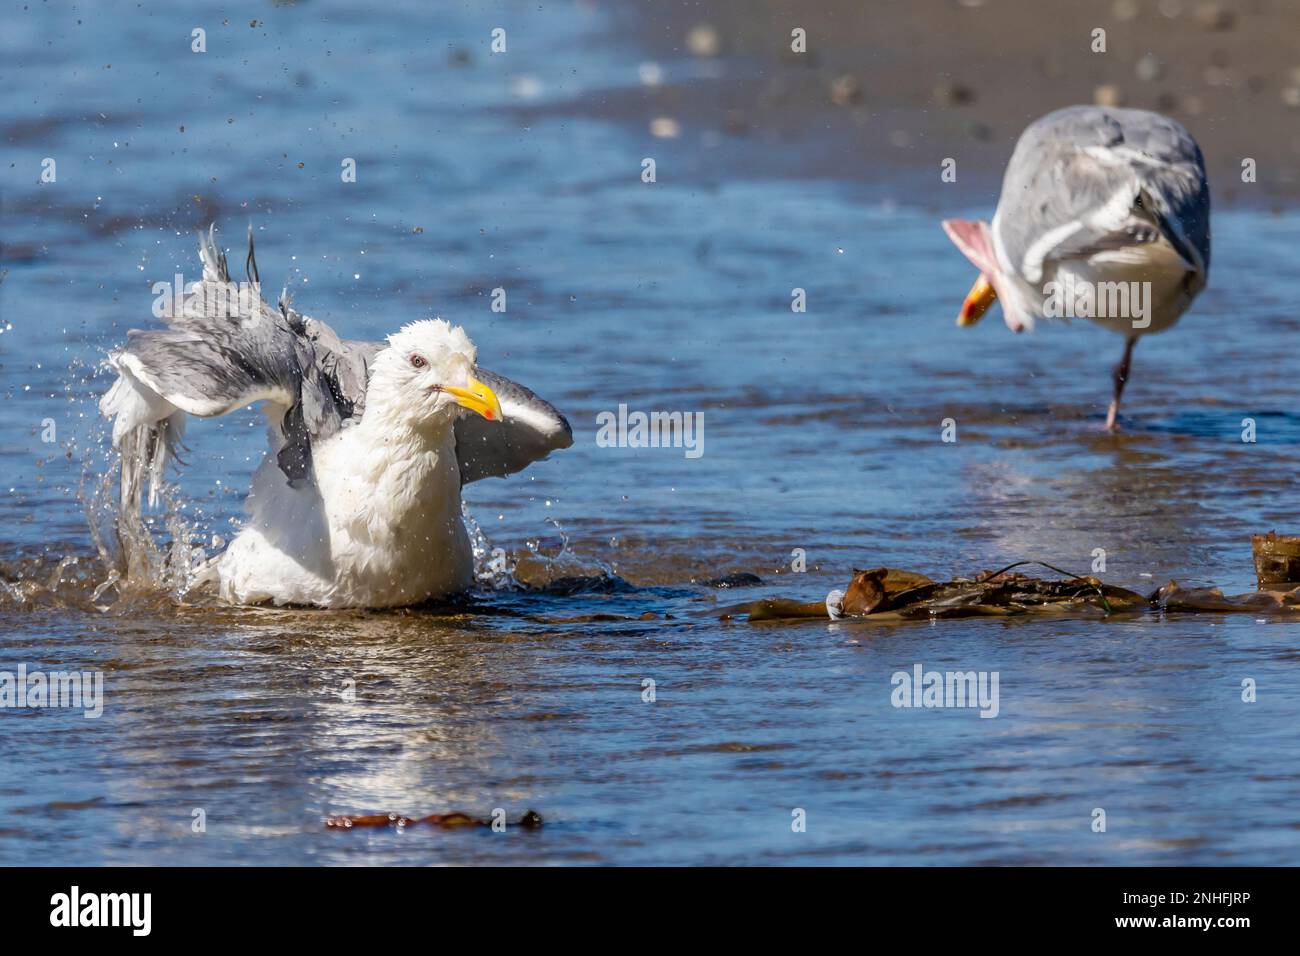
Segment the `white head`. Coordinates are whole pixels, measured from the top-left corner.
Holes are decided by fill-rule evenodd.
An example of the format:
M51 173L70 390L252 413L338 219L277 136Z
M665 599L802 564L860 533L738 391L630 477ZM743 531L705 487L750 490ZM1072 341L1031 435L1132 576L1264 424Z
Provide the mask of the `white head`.
M476 348L462 329L441 319L415 321L388 337L389 346L375 357L367 393L366 414L382 414L417 428L451 423L458 414L473 412L491 421L501 421L502 413L498 397L475 376Z

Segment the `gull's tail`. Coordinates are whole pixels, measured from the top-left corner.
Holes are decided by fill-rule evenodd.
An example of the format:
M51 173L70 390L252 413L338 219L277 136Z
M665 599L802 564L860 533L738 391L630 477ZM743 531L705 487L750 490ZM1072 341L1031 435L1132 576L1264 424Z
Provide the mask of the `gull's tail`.
M148 484L148 504L156 507L168 463L178 459L186 423L186 414L138 379L121 361L121 355L113 355L109 360L119 377L99 404L101 413L113 420L113 445L121 454L121 484L120 505L123 512L139 513L141 507L143 490Z
M147 484L149 506L157 506L169 462L178 460L187 415L139 380L114 355L109 362L118 372L119 377L100 401L101 412L113 420L113 445L119 451L120 467L119 503L111 527L104 529L116 539L118 572L129 581L159 583L168 564L149 530L143 515L143 494Z

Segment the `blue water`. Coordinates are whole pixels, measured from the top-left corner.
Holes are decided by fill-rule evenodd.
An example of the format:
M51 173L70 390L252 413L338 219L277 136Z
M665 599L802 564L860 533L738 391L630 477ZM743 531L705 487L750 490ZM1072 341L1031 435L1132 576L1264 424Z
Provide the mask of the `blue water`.
M1293 476L1300 429L1295 403L1297 211L1216 210L1212 284L1174 331L1139 344L1120 437L1100 431L1119 339L1079 323L1016 338L993 316L971 331L951 326L972 274L937 226L942 213L989 214L959 195L914 196L878 183L728 178L728 142L691 128L662 141L636 123L591 119L588 103L639 82L637 38L592 4L391 4L379 14L332 1L214 15L204 4L7 8L0 37L0 367L0 669L102 669L107 700L97 721L66 710L0 709L0 863L21 863L1297 863L1300 838L1296 624L1246 615L944 621L903 625L721 622L724 607L771 595L818 602L859 568L885 564L948 577L1035 557L1085 574L1103 547L1107 582L1149 591L1165 582L1252 589L1250 533L1294 529ZM480 591L469 606L379 614L180 607L167 599L91 600L104 577L85 517L87 489L111 462L94 403L108 382L98 364L129 328L151 325L152 282L197 277L194 231L215 218L236 263L251 223L265 285L289 284L298 307L352 337L376 338L433 313L466 325L484 365L527 384L569 415L576 445L519 475L468 488L471 516L528 580L615 574L623 584L586 591ZM197 543L230 534L265 438L257 413L192 424L179 506ZM1000 714L893 708L891 674L914 666L1000 673ZM705 412L705 454L598 447L595 416L618 408ZM493 811L542 813L540 832L326 831L330 813ZM744 571L763 584L722 590L700 582ZM640 181L644 157L659 157L658 183ZM495 26L507 28L507 54L487 49ZM190 52L191 29L207 29L207 53ZM57 182L38 183L44 157L57 160ZM794 287L807 289L808 312L790 312ZM508 290L507 313L489 309L495 287ZM357 183L340 181L343 158L357 160ZM1241 702L1242 679L1257 682L1258 701ZM1242 419L1255 419L1258 441L1242 443ZM958 441L939 440L945 418L956 420ZM1107 832L1092 832L1093 809L1106 809Z

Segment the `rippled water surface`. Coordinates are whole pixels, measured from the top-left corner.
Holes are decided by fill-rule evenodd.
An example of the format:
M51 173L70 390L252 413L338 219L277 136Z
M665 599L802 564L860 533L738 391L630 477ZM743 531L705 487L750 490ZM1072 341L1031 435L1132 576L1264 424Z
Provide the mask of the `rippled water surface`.
M632 125L584 119L583 104L639 82L636 38L596 6L390 4L382 15L327 2L270 6L226 23L197 4L59 13L10 5L1 37L0 333L0 668L103 670L106 699L101 719L61 710L0 710L0 863L1295 863L1300 860L1298 625L1244 615L1146 616L1121 620L958 620L890 626L723 622L723 608L768 595L819 601L857 568L885 564L947 577L1034 558L1086 573L1103 547L1107 581L1147 592L1165 581L1252 589L1250 533L1295 528L1297 268L1300 220L1294 211L1216 210L1212 285L1173 332L1139 344L1121 436L1101 432L1119 338L1079 323L1016 338L996 318L962 331L951 320L973 275L937 227L956 195L892 194L887 184L729 178L727 151L750 147L689 130L665 142ZM180 607L161 595L90 596L105 576L86 524L84 482L110 463L93 404L107 383L97 364L129 327L150 325L151 283L198 275L193 230L215 218L237 254L251 222L266 283L288 282L300 307L350 336L374 338L435 312L467 326L485 366L528 384L570 416L576 445L522 474L469 487L471 516L530 582L590 576L586 587L481 592L454 606L377 614ZM264 438L258 414L192 424L179 501L197 543L230 534ZM1000 715L893 708L890 676L914 666L1000 673ZM705 412L705 454L596 447L596 414L618 407ZM493 811L542 813L541 831L327 831L330 813ZM744 571L763 583L723 589L702 582ZM489 55L488 33L507 24L509 55ZM37 185L43 157L57 159L57 183ZM207 54L189 52L194 26L207 25ZM658 157L658 183L640 182L644 157ZM342 158L357 159L357 183L340 183ZM790 312L792 288L807 289L808 312ZM494 287L508 289L508 312L489 310ZM807 833L791 832L792 809L807 811ZM1241 702L1242 679L1258 683L1258 702ZM1107 810L1107 833L1090 830L1095 807ZM670 60L661 69L685 77L696 65ZM793 550L805 549L807 572L791 573ZM949 417L959 440L939 440Z

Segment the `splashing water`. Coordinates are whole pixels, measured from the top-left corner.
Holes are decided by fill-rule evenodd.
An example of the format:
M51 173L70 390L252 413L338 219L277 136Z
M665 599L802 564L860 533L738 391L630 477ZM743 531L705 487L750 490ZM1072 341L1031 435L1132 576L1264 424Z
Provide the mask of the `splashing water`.
M66 556L59 568L74 564L85 568L90 603L104 610L106 599L152 594L180 604L210 597L207 570L226 547L223 536L204 532L202 509L191 509L191 502L177 484L169 482L160 487L160 507L151 514L138 490L124 497L120 492L122 454L100 445L97 454L86 455L79 492L96 556L89 558ZM461 514L471 541L476 587L487 592L517 592L568 574L593 572L570 549L568 535L555 519L546 519L559 533L560 543L554 553L547 554L541 537L526 541L527 556L517 558L493 544L464 501ZM14 601L27 600L44 587L35 580L27 580L25 589L0 579L4 596ZM526 564L527 582L516 576L522 560ZM596 572L603 576L613 573L601 565Z
M525 550L522 554L512 555L502 548L492 546L478 521L474 518L467 505L462 502L462 513L471 541L475 562L475 580L479 588L491 592L512 592L543 589L564 578L612 579L616 577L614 570L602 561L577 555L570 547L570 536L557 519L550 517L544 521L558 532L558 546L540 537L527 539L524 543Z
M0 606L25 608L66 607L89 611L126 610L159 601L176 602L184 597L205 554L193 545L198 525L186 515L187 505L178 488L169 484L163 490L163 505L156 514L146 514L137 496L123 505L119 491L121 455L110 447L109 428L96 409L102 365L78 359L71 361L63 389L70 404L88 406L79 418L88 424L84 433L65 439L74 484L66 490L80 504L91 547L85 551L77 542L49 541L27 553L21 552L0 562Z
M475 567L474 576L478 587L491 591L507 591L518 590L523 587L514 576L515 564L503 549L492 547L480 524L470 511L466 502L462 501L462 517L470 538Z
M179 603L189 595L197 575L208 559L197 520L187 516L188 503L178 485L167 483L160 488L160 507L154 515L147 512L138 490L126 497L118 493L123 456L110 448L107 462L88 455L80 493L92 540L106 577L95 589L93 599L97 601L112 588L119 592L160 593Z

